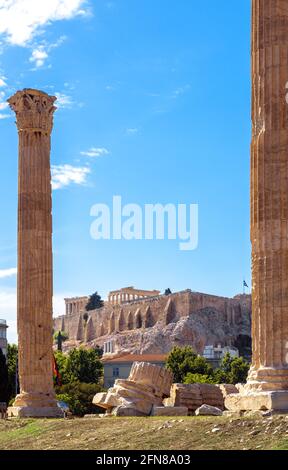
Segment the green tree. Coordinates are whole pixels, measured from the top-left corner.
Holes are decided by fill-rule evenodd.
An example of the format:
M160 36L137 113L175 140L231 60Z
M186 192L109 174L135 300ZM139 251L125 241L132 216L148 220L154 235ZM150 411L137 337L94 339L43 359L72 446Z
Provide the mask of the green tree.
M54 355L55 359L61 379L62 384L70 383L69 382L69 377L68 377L66 372L67 368L67 365L68 355L63 353L64 352L60 351L56 350L58 351L54 351ZM56 385L56 377L54 377L54 385Z
M75 382L71 382L73 383L66 384L60 387L56 387L56 396L59 401L64 401L68 405L70 410L74 415L79 416L83 416L86 414L92 414L104 412L100 408L92 404L92 401L95 394L103 391L100 385L96 384L91 384Z
M241 357L232 357L230 353L226 353L220 364L220 368L215 371L214 374L215 381L218 383L224 383L233 384L242 383L246 382L250 366L248 362Z
M17 345L13 344L12 345L8 344L7 360L8 370L8 399L9 403L12 399L14 399L17 393L19 393L19 381L17 368L18 354L18 349Z
M62 343L68 340L69 337L68 334L62 331L58 331L54 333L53 338L55 343L57 343L57 347L58 351L62 351Z
M198 374L210 376L213 376L213 369L205 358L198 356L192 348L188 346L182 348L177 346L172 349L169 355L166 362L166 367L173 372L174 381L179 383L183 383L187 374L191 373L194 374Z
M65 381L73 382L78 381L82 383L98 383L103 374L103 366L99 356L99 351L94 349L87 350L83 348L78 349L74 349L69 352L67 357L67 361L65 364ZM60 368L59 370L61 375Z
M8 403L9 402L8 381L8 367L6 362L6 358L2 351L1 347L0 350L0 402L4 402Z
M214 384L215 382L213 377L209 375L196 374L192 373L188 373L185 378L184 383L187 384L206 383L210 384Z
M101 297L98 293L99 292L95 292L95 293L91 295L88 302L86 306L86 311L90 311L102 308L104 305L104 303Z

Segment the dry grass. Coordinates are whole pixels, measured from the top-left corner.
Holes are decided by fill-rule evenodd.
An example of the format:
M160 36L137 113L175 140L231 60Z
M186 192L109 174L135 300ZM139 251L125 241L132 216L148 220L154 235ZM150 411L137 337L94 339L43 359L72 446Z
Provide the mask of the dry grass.
M250 417L245 418L209 417L163 418L107 418L59 420L37 419L0 421L0 450L86 450L209 450L288 449L288 417L279 416L271 418ZM216 427L216 431L212 432Z

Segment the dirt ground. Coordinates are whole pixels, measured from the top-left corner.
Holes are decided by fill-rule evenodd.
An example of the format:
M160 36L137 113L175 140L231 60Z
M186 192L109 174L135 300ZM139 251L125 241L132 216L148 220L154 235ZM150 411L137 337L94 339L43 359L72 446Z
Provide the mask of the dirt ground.
M0 420L0 450L119 450L280 450L288 450L288 416L280 416L266 417L254 416L245 418L213 417L155 418L80 418L61 420L53 419Z

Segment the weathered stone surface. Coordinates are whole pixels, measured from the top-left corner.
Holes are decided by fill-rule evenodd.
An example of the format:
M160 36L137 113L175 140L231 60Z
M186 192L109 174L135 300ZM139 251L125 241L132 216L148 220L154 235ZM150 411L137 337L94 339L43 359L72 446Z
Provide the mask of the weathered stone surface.
M152 411L152 415L155 416L165 416L169 417L172 416L187 416L188 414L188 408L186 407L174 407L166 406L156 407L154 406Z
M216 407L204 404L195 411L195 415L198 416L222 416L223 412L222 410Z
M253 353L252 364L246 386L236 395L228 395L224 403L229 410L288 410L288 367L287 363L288 331L287 307L288 303L288 164L288 112L287 89L288 45L288 17L287 0L252 0L252 116L253 126L251 152L251 232L252 254L252 331Z
M201 396L202 398L202 403L208 405L216 407L221 409L224 410L224 398L221 389L215 385L211 384L199 384Z
M170 391L173 380L173 374L168 370L162 367L142 362L143 363L137 363L137 362L133 364L130 374L129 380L136 382L140 384L145 384L153 388L153 392L157 397L161 397L162 400L164 396L168 397L170 395Z
M112 414L113 416L122 417L140 417L147 416L147 414L140 411L135 407L133 406L127 406L121 405L113 409Z
M224 408L224 399L221 391L219 387L215 385L205 384L173 384L171 388L170 397L163 402L167 406L184 406L188 407L189 414L194 414L195 410L202 406L200 405L206 404L211 406L215 406L223 410Z
M28 406L19 406L17 407L13 406L8 408L8 416L11 418L49 418L62 418L63 414L62 410L56 405L55 407L48 407L42 406L38 407L34 406Z
M252 65L252 104L253 136L251 149L251 230L253 291L252 295L253 319L252 331L253 339L253 361L247 384L247 390L261 391L288 390L287 344L288 340L288 320L287 316L288 296L288 176L286 170L288 163L288 105L286 101L288 56L288 12L286 0L269 1L253 0Z
M221 391L222 393L223 398L225 399L227 395L239 393L239 391L235 385L231 384L219 384L221 385L217 385Z
M118 404L119 404L117 400L112 401L113 399L110 393L110 397L108 397L108 393L99 393L94 396L92 403L95 405L106 409L113 408L113 406L118 406Z
M278 391L270 392L266 391L262 392L252 392L254 391L244 394L232 394L227 396L225 400L225 404L226 408L230 411L245 411L249 410L254 411L260 410L264 411L269 410L277 410L288 411L288 391Z
M84 341L90 348L97 344L101 346L108 340L113 340L115 351L124 351L135 354L164 354L170 352L174 345L184 346L190 345L201 355L206 344L234 345L239 348L241 354L245 353L246 347L241 348L242 341L249 343L251 335L251 296L242 294L231 299L193 292L189 290L166 296L130 302L120 305L105 304L103 308L88 313L94 328L85 329L83 315L77 308L77 299L71 299L71 306L67 314L54 320L54 327L56 331L63 330L69 334L69 340L64 343L65 350L77 346L79 341ZM115 331L111 333L111 308L114 312L115 324ZM83 308L83 298L79 298L79 308ZM137 326L134 320L137 311ZM84 325L79 329L79 322ZM141 324L141 329L135 328Z
M98 419L100 418L100 414L87 414L83 416L85 417L83 418L88 419Z
M17 306L17 323L19 346L19 371L20 393L16 398L13 407L9 411L10 415L38 417L49 416L59 416L62 412L57 406L53 384L52 361L52 280L52 208L50 162L50 136L53 124L54 103L56 98L37 90L26 89L18 92L8 100L10 106L16 113L19 141L18 245Z
M103 408L110 412L113 409L112 413L117 416L146 416L151 414L153 406L161 406L163 402L163 398L168 394L171 387L173 377L170 371L155 365L144 363L136 363L133 364L128 380L118 379L115 383L114 387L109 389L107 393L102 393L96 394L93 400L94 404Z

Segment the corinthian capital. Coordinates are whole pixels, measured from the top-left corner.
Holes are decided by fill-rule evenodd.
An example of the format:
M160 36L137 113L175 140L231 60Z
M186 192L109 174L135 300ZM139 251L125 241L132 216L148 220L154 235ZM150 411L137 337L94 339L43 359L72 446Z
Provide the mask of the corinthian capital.
M8 100L9 105L16 115L16 122L18 131L42 132L48 135L51 133L53 125L53 115L55 110L58 109L53 105L57 98L49 95L44 92L32 89L24 89L23 91L19 91L10 98Z

